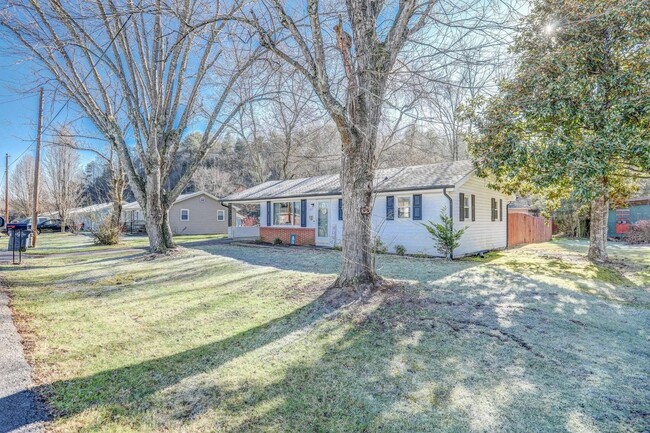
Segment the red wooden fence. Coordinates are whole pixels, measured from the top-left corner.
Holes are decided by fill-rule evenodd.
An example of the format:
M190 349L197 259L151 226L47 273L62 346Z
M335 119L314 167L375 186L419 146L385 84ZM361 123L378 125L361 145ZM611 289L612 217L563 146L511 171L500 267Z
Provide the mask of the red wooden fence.
M510 213L508 216L508 246L510 247L522 244L542 242L551 240L552 234L552 222L542 217L537 217L522 213Z

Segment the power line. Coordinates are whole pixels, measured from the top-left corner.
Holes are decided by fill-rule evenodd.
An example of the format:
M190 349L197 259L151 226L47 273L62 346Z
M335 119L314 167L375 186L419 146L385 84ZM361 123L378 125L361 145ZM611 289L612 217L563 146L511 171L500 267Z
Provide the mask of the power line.
M97 65L103 58L110 47L113 43L117 37L126 26L130 19L132 18L133 14L129 14L127 18L123 24L117 32L112 38L103 50L101 54L86 75L81 81L79 86L83 85ZM62 111L66 108L70 101L70 99L68 99L47 124L42 130L42 134L49 128ZM28 152L35 143L34 141L16 158L9 164L9 168L17 161L26 153Z

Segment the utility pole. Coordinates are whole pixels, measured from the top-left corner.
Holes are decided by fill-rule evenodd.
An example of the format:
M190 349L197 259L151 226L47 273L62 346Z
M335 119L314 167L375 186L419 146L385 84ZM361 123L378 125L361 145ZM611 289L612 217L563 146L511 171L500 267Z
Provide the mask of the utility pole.
M6 153L5 177L5 223L9 223L10 219L9 204L9 181L8 177L9 173L9 155L10 154Z
M32 214L32 247L36 247L37 243L38 217L38 197L39 185L40 163L41 144L42 136L43 99L43 89L41 87L39 97L39 108L36 144L35 166L34 177L33 205Z

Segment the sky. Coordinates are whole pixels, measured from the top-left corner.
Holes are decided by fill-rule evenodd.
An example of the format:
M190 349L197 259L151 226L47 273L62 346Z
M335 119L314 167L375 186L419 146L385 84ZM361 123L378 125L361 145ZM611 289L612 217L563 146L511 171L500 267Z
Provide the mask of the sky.
M4 173L4 157L7 152L15 158L22 153L33 143L36 136L36 128L38 108L38 92L24 94L22 93L30 88L33 75L33 71L29 64L22 63L17 57L7 54L4 48L6 43L0 39L0 154L2 161L1 165Z
M7 42L0 37L0 171L1 184L4 184L5 154L10 153L10 172L20 156L30 152L34 155L38 113L38 90L35 86L35 66L7 50ZM45 92L44 101L44 112L43 127L48 126L56 113L62 110L51 125L53 126L62 121L75 116L74 107L70 104L66 105L61 101L52 102L51 95ZM92 154L81 154L81 163L85 163L93 159Z

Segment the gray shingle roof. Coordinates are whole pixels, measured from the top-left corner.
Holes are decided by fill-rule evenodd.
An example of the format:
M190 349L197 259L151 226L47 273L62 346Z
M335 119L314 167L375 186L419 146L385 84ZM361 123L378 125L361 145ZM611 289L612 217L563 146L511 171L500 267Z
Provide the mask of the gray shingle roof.
M462 161L383 169L377 170L374 184L376 192L383 192L432 189L447 186L453 186L474 170L471 160ZM269 181L242 191L231 194L221 200L226 202L271 199L282 198L293 198L309 196L324 196L341 194L339 175L326 175L307 178Z

